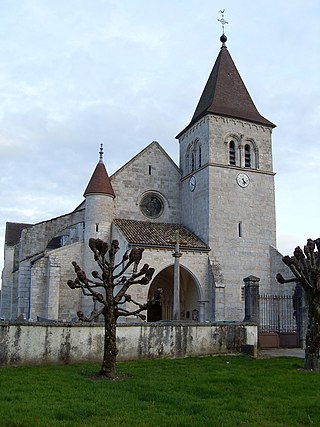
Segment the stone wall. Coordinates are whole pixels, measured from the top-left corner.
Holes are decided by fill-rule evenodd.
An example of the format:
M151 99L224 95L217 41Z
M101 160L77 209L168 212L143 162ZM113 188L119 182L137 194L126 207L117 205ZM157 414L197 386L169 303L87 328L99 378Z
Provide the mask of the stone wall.
M271 294L278 295L292 295L296 284L294 281L293 283L279 284L276 279L276 274L280 273L287 279L294 277L290 269L290 268L285 265L282 260L283 255L274 247L270 247L271 267L271 275L272 281ZM292 252L287 255L292 255ZM264 293L262 290L260 293Z
M19 260L20 262L26 259L28 259L36 255L44 252L51 239L66 229L77 224L84 222L84 210L82 209L52 219L48 221L44 221L22 231L20 241Z
M12 314L13 306L13 273L12 275L13 268L14 250L14 246L5 245L4 250L4 267L2 273L2 288L0 306L0 317L7 319L11 318Z
M200 356L218 354L238 353L245 350L255 354L257 346L257 326L238 323L221 324L169 323L155 323L153 324L121 325L117 326L117 341L119 350L118 361L148 358ZM64 323L56 324L0 322L0 366L9 366L39 364L57 364L93 362L101 362L103 349L103 327L99 324L78 324Z
M150 220L140 211L140 203L144 196L149 193L155 193L161 198L164 205L162 214L157 218L153 218L152 221L159 222L180 223L180 193L179 189L180 181L180 173L178 168L170 157L166 153L157 142L153 142L115 173L110 178L116 196L115 201L116 209L115 216L119 218L126 218L143 221Z
M81 308L81 292L78 290L71 290L67 285L67 281L75 278L74 269L72 265L72 261L76 261L81 265L83 249L83 242L79 242L53 250L49 252L32 266L32 284L31 288L32 296L29 319L36 320L38 316L54 320L61 319L59 320L70 321L76 316L76 312Z

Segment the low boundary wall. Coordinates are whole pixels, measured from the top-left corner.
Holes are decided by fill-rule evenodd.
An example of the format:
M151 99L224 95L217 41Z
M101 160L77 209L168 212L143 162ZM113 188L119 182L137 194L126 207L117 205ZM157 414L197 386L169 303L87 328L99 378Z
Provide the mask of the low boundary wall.
M117 360L121 361L145 358L156 358L165 357L169 358L245 352L256 355L257 343L257 325L238 323L214 323L206 324L163 322L159 323L129 324L117 326L117 342L119 353ZM103 351L104 329L101 324L57 323L33 323L25 322L21 323L1 321L0 326L0 366L9 366L39 364L58 364L96 362L101 362Z

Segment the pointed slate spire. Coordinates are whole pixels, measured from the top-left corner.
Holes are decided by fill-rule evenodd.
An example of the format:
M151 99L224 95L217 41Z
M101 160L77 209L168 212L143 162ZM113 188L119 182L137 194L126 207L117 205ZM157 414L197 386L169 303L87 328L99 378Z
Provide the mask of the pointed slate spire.
M103 194L111 196L114 198L115 196L107 171L103 162L103 145L101 144L99 153L100 157L99 161L93 173L84 193L84 197L91 194Z
M189 128L201 118L208 114L213 114L247 121L264 125L273 128L276 126L260 114L255 105L230 55L226 46L227 37L223 34L220 38L222 46L213 68L201 96L193 116L189 125L177 137L179 138L183 132Z

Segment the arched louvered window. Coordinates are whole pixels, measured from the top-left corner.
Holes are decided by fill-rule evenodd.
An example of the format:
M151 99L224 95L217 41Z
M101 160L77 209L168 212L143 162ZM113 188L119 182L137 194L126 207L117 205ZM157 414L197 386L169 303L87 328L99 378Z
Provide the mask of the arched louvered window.
M201 145L199 145L198 150L198 167L201 168L202 164L202 159L201 154L202 156L201 149Z
M195 154L193 151L191 154L191 172L194 172L195 170Z
M189 172L189 151L186 155L185 162L185 173L188 174Z
M236 158L235 143L232 139L229 144L229 164L232 165L236 165Z
M249 144L245 144L244 150L245 152L245 167L251 167L251 148Z

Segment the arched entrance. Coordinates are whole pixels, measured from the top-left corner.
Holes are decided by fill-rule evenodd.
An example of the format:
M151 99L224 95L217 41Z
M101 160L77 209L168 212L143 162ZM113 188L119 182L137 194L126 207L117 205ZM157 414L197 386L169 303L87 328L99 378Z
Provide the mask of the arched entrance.
M174 271L173 264L160 272L153 280L150 286L148 294L148 299L153 298L155 292L157 292L160 288L162 292L162 299L149 309L147 315L147 322L153 322L163 320L172 320L173 318L174 281ZM180 265L180 320L198 320L200 305L199 303L200 297L197 285L195 279L187 269Z

